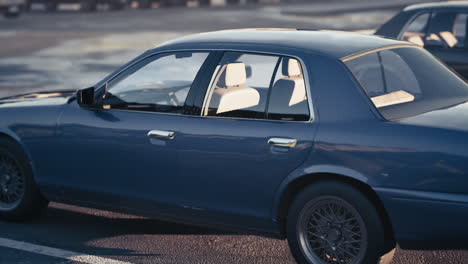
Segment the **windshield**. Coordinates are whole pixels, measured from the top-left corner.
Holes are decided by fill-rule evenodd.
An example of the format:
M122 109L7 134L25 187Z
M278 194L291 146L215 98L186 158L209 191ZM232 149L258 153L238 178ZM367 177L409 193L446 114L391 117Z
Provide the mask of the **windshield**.
M462 103L468 101L468 85L457 75L423 49L415 47L406 47L378 51L354 58L345 62L375 106L386 119L391 120L416 115Z

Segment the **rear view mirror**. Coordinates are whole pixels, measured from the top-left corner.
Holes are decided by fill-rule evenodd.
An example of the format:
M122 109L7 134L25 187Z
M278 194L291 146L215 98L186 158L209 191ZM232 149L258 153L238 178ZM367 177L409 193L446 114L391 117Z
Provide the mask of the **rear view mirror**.
M95 88L94 87L90 87L78 91L77 94L77 101L79 105L84 106L89 106L94 104L94 92Z

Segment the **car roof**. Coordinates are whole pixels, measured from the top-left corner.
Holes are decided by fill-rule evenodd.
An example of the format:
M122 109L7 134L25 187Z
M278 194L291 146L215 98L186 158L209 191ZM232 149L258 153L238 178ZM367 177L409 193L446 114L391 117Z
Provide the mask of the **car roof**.
M412 5L405 8L404 11L413 11L427 9L464 9L468 8L468 1L453 1L451 2L444 2L428 3Z
M196 34L180 38L166 43L157 48L160 49L214 49L240 49L246 46L254 46L258 51L262 51L262 47L271 50L277 49L278 52L290 49L298 50L305 52L318 53L338 59L370 50L392 45L407 44L409 43L375 36L348 32L328 31L315 31L295 29L240 29L238 30L228 30Z

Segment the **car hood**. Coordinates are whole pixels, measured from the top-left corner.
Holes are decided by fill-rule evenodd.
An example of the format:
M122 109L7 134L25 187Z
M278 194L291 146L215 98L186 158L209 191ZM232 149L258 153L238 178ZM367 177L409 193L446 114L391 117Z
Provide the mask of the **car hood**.
M76 90L61 90L59 91L46 91L17 95L8 97L0 98L0 108L13 107L31 106L48 105L59 105L67 103L75 94Z
M435 110L433 111L399 120L399 123L425 126L441 128L455 130L468 131L468 101L457 105L442 109Z

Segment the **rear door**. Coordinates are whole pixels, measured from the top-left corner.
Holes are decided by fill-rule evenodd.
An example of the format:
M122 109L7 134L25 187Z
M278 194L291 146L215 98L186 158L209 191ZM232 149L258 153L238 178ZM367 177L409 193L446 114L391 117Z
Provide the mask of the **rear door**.
M238 224L238 216L248 216L256 218L259 224L271 223L271 207L276 189L285 177L302 164L312 148L316 125L313 120L313 114L304 74L305 69L297 59L281 56L235 52L225 52L212 76L206 92L199 99L203 101L202 116L189 118L181 127L178 139L179 168L178 176L185 184L180 191L186 204L197 210L222 217L224 223Z

